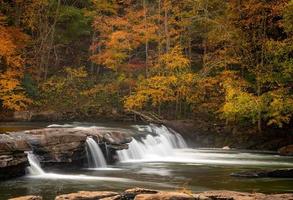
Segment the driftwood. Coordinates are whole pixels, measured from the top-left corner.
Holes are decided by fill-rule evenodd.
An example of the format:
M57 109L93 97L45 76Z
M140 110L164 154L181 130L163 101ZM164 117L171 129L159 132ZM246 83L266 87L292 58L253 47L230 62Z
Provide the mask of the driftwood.
M133 113L135 115L139 116L141 120L148 123L161 124L166 124L167 120L162 119L162 118L154 113L142 111L141 112L139 111L133 110L129 110L129 112Z

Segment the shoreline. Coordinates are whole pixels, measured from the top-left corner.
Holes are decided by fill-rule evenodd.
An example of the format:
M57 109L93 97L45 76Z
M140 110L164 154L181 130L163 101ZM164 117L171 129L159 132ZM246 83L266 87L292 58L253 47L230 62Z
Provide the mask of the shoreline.
M64 194L56 196L54 200L92 200L96 199L107 200L288 200L293 198L293 193L266 194L260 193L252 193L240 192L225 190L207 191L194 193L186 189L168 191L156 190L141 188L131 188L133 189L128 189L122 192L104 191L81 191L74 193ZM9 199L10 200L41 200L46 197L36 196L23 196Z

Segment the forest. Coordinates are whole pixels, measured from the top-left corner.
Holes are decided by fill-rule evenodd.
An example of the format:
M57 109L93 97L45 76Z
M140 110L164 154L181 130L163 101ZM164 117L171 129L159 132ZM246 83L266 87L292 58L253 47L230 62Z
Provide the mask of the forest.
M52 111L72 119L122 118L130 110L151 112L168 119L192 119L200 117L215 121L221 121L229 125L245 127L253 127L260 132L267 128L285 128L292 125L293 103L293 0L287 0L151 0L0 0L0 108L2 115L16 111Z

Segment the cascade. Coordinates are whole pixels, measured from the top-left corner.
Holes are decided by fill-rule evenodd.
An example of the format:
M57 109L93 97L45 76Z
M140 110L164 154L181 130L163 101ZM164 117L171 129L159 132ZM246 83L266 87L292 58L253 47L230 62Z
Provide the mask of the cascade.
M41 175L45 174L45 173L41 167L39 161L35 155L31 152L27 152L27 155L30 166L27 169L29 174L32 175Z
M186 143L180 134L175 131L164 126L157 126L152 124L145 126L134 126L138 131L150 133L140 140L133 138L132 142L129 144L129 148L126 150L122 150L117 152L119 159L121 162L133 160L139 160L170 156L173 154L175 149L187 148Z
M86 141L87 147L87 155L89 163L89 166L92 168L106 168L107 166L107 164L104 156L99 146L93 138L89 137L88 137Z

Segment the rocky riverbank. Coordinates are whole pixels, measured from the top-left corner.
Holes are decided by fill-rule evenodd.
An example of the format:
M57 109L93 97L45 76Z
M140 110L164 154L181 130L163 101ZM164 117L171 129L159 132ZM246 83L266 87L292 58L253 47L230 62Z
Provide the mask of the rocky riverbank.
M293 155L293 128L283 129L276 129L272 128L267 130L264 130L262 134L258 133L256 129L252 128L235 127L229 126L225 124L202 119L200 118L194 120L179 120L167 121L166 125L170 127L180 133L186 140L191 147L200 148L217 148L228 147L238 149L261 150L279 151L280 155L288 156Z
M63 167L82 167L86 160L86 141L87 137L91 137L98 143L107 159L108 163L113 163L116 159L116 151L119 150L128 148L128 144L132 139L122 132L112 131L103 131L94 127L92 128L48 128L17 132L13 132L4 134L0 134L0 176L1 180L21 176L25 174L25 169L28 165L26 151L32 151L38 158L43 167L50 167L54 166Z
M260 193L247 193L228 191L210 191L198 193L193 193L190 191L162 191L139 188L133 189L129 189L123 192L99 191L82 191L75 193L61 195L56 197L55 200L99 200L97 199L106 200L288 200L293 199L293 194L278 194L268 195ZM42 200L43 197L37 196L26 196L10 199L11 200Z
M24 152L31 149L28 143L24 140L17 137L13 137L9 135L4 134L0 134L0 180L4 180L10 178L21 176L25 174L25 169L28 165L28 161L27 156Z
M267 150L277 151L281 148L289 145L293 145L293 128L292 123L281 130L280 128L268 127L260 134L257 130L255 126L231 126L218 119L212 119L199 115L198 117L194 117L190 120L166 120L165 125L175 130L185 137L189 143L189 145L198 148L221 148L225 146L238 149ZM74 120L81 121L96 121L108 119L114 121L129 121L136 119L132 114L112 112L107 115L87 117L83 116L72 116L67 113L59 113L52 111L23 111L0 115L0 121L31 122L62 121L70 121ZM293 147L291 146L288 153L288 148L280 151L280 155L293 155Z

